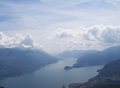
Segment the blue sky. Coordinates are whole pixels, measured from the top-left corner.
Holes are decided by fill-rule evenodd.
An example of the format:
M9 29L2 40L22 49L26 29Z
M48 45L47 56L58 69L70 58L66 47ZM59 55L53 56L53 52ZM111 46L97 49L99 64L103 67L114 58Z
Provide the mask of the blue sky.
M120 0L0 0L0 35L1 38L0 43L0 47L12 47L37 48L39 45L39 48L49 53L58 53L66 50L81 49L94 49L101 50L108 47L112 46L119 45L120 41L119 36L120 38Z

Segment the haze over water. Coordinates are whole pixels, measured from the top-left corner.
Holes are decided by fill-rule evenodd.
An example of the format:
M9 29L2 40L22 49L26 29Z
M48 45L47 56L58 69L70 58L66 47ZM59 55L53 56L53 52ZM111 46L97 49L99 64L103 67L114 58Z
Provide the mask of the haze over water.
M67 66L71 66L75 63L77 59L75 58L67 58L69 59L62 60L57 63L51 64L34 71L25 73L27 75L23 75L18 77L11 77L1 80L0 81L0 86L4 86L6 88L62 88L63 85L67 86L66 87L67 88L67 87L70 83L76 83L85 82L89 79L97 75L97 70L102 68L104 66L102 65L96 66L92 66L77 68L72 69L68 70L64 70L63 68L67 65Z

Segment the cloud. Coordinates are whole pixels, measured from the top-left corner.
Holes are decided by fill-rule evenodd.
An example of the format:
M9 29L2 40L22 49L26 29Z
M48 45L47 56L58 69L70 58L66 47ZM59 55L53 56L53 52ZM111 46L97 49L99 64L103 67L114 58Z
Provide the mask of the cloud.
M57 49L61 49L61 44L57 42L55 42L55 43L57 47Z
M120 0L106 0L106 2L110 3L119 9L120 9Z
M105 44L106 43L107 44L120 43L120 26L110 26L112 25L107 26L99 25L95 25L97 26L93 26L87 29L89 30L87 34L89 38L89 40L91 40L91 36L95 41L101 42L99 43L104 43Z
M74 37L74 31L69 29L64 29L58 28L53 35L53 37L60 38L73 37Z
M23 34L16 34L15 36L11 37L9 37L5 35L1 32L0 33L0 48L19 48L24 49L28 48L33 49L43 49L43 46L38 44L34 42L34 39L29 33L24 36Z
M105 27L105 28L101 34L102 35L100 35L104 43L120 43L120 26L115 27L113 26L109 26Z
M118 11L110 12L112 11L111 7L109 11L108 8L106 12L106 8L98 10L99 9L94 9L95 8L93 5L93 9L91 9L85 8L86 6L91 7L90 5L85 5L88 3L82 3L85 2L95 2L95 0L62 0L63 1L55 0L42 0L40 1L51 3L55 3L56 6L52 5L52 6L46 3L37 2L37 3L23 3L3 2L1 2L5 0L2 0L0 3L2 5L1 10L0 9L1 14L6 15L4 19L2 20L7 20L7 21L0 23L0 25L3 31L6 30L8 30L8 26L10 30L30 29L40 29L38 30L46 29L50 29L52 30L53 28L55 29L60 27L65 28L77 27L81 25L85 25L102 24L119 24L120 22L118 19L119 15ZM78 5L67 7L66 4L72 4L75 3L81 3L81 5ZM64 6L58 3L66 3ZM10 19L6 18L9 17L10 17ZM109 20L110 18L110 21L106 21ZM101 5L100 5L101 7L103 6ZM6 24L7 26L7 27L5 26ZM79 7L82 6L84 7ZM52 28L50 28L51 26ZM97 1L99 0L96 0ZM16 28L17 26L17 29Z
M78 0L80 1L76 0L60 0L62 1L56 0L40 0L45 3L58 4L62 4L62 5L66 4L70 5L82 3L90 1L91 0Z
M79 43L75 41L71 40L67 43L69 43L69 45L74 46L79 46Z
M85 32L83 37L87 40L94 41L98 40L97 41L101 42L100 34L103 29L103 27L102 29L103 25L94 25L94 26L87 28L84 29L87 30L86 34Z
M96 43L95 42L98 44L107 44L105 45L114 44L120 44L120 25L118 26L114 26L110 25L106 26L102 25L95 25L87 28L83 27L81 27L78 29L73 30L71 29L72 30L68 29L60 29L60 28L55 31L54 36L56 38L69 38L69 37L73 39L80 37L79 38L78 42L79 41L86 41L84 40L88 41ZM77 43L73 41L69 41L69 44L66 45L75 45L73 46L77 45L75 46L79 45ZM92 44L87 44L90 45Z
M44 3L48 3L54 5L59 5L66 6L64 5L68 6L80 4L87 3L89 3L93 5L96 5L104 3L106 4L109 3L115 6L115 7L119 7L120 3L119 5L120 0L59 0L61 1L57 0L40 0Z
M21 43L21 44L33 46L34 40L34 39L30 34L26 34L23 39Z
M56 42L57 47L60 47L62 45L60 43Z
M78 49L82 47L83 45L83 43L78 41L70 40L66 43L65 42L65 47L69 50Z
M93 44L89 42L85 45L88 47L91 47Z

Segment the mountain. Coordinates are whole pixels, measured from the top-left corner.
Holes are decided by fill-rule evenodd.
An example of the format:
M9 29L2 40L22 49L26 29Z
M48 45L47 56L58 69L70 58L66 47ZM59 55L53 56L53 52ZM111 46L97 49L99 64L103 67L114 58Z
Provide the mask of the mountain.
M113 84L113 87L110 88L116 88L117 87L118 88L119 85L120 87L120 58L119 60L113 61L112 61L108 63L100 70L98 70L99 74L93 78L89 80L87 81L89 82L81 83L75 83L68 85L72 88L109 88L111 87L104 87L107 86L112 86Z
M78 58L84 55L85 55L97 52L96 50L74 50L70 51L65 51L57 55L58 57L65 58Z
M11 63L6 62L8 61L2 60L0 58L0 79L4 78L18 75L22 75L22 73L17 69L15 69L17 68L11 65L9 64Z
M87 88L119 88L119 86L114 84L105 84L96 86L90 87Z
M82 56L83 57L78 58L77 63L73 65L73 68L87 66L99 65L103 65L109 62L110 61L111 61L115 60L120 59L120 53L119 55L120 50L120 46L115 46L117 47L111 47L106 49L102 51L100 51L93 53Z
M50 55L43 51L39 50L21 50L16 48L12 49L14 48L0 48L0 79L12 76L16 76L21 75L26 71L34 70L46 65L49 64L57 62L58 59L55 57L50 56Z

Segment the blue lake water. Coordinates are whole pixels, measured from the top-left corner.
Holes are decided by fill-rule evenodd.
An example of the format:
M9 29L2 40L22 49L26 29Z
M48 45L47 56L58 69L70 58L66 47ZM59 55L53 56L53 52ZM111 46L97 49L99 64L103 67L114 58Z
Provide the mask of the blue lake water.
M11 77L4 79L0 80L0 86L4 86L6 88L62 88L63 84L64 85L68 88L67 86L71 83L76 83L85 82L89 79L97 75L98 74L97 70L102 68L104 66L102 65L96 66L92 66L77 68L72 69L68 70L64 70L63 68L67 65L67 66L71 66L75 63L77 59L75 58L67 58L69 59L62 60L57 63L51 64L34 71L25 73L26 74L21 76L15 77Z

